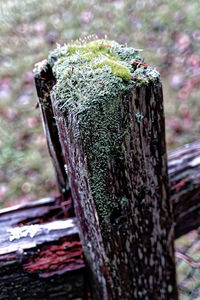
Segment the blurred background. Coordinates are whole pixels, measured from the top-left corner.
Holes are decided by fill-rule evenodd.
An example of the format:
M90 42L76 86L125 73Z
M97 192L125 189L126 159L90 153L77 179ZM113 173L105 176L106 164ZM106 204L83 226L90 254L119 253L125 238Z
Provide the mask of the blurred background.
M10 206L15 204L27 202L47 196L53 196L57 195L54 172L48 153L40 117L40 112L35 107L37 100L32 71L34 64L46 58L49 51L56 47L56 43L62 44L94 33L100 38L104 38L106 34L109 39L113 39L121 43L126 43L130 46L143 49L142 56L148 64L156 68L161 73L163 84L166 121L167 145L169 151L181 145L200 139L200 5L199 0L188 1L184 0L126 0L122 1L88 0L50 0L46 1L36 0L0 0L0 207ZM200 240L196 230L176 241L176 247L182 249L188 246L195 236ZM199 269L186 281L187 285L186 294L189 288L193 289L195 285L199 285L200 279ZM190 268L186 263L182 262L178 266L179 281L186 276ZM200 242L193 252L193 259L198 258ZM184 295L182 299L194 299Z
M50 0L46 1L36 0L1 0L0 9L0 119L0 207L9 206L18 203L28 202L43 197L56 195L54 171L47 150L46 142L43 133L39 110L34 109L37 101L32 72L35 63L46 58L49 51L56 47L56 43L62 44L94 33L100 38L104 38L106 34L109 39L113 39L121 43L126 43L130 46L143 49L142 55L146 62L157 69L161 73L163 84L165 105L167 140L168 150L196 140L200 138L200 42L200 5L199 0L188 1L184 0L169 1L165 0L127 0L123 1L71 0Z

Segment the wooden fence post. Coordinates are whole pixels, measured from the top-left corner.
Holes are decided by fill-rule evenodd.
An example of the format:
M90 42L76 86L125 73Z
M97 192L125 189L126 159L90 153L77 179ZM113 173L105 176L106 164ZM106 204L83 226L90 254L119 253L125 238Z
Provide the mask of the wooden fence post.
M4 209L0 209L0 271L1 275L0 288L0 299L10 299L14 297L27 300L50 299L87 299L87 269L84 264L81 245L77 235L78 231L76 223L76 218L70 218L64 219L64 215L60 199L54 198L48 198ZM199 203L200 191L200 141L184 146L168 153L168 168L170 192L170 201L173 207L174 212L175 232L175 238L192 230L200 227L200 207ZM180 285L180 293L184 286ZM183 253L182 259L187 258ZM178 254L180 258L180 252Z
M40 108L42 121L45 135L46 137L49 153L52 159L53 165L56 173L58 189L60 192L62 200L67 200L70 195L70 190L68 184L68 178L64 168L64 163L63 158L62 151L58 135L58 131L57 129L50 98L50 92L56 81L52 73L52 70L47 60L45 60L35 65L34 76L36 89L38 97L38 101L35 108Z
M79 106L75 109L70 107L60 110L56 104L58 99L54 90L51 91L51 98L66 169L71 190L84 253L90 270L94 299L115 299L142 299L147 300L151 299L168 300L177 299L177 294L174 257L174 235L172 209L169 200L166 153L164 120L162 87L158 76L155 81L144 81L146 84L134 84L130 90L115 97L108 98L100 103L93 101L86 111L79 111Z

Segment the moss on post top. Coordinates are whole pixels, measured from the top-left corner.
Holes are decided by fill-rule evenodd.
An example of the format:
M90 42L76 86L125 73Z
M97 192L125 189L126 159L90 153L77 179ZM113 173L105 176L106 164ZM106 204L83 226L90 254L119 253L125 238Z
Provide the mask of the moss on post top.
M138 50L126 47L122 48L119 44L113 41L101 40L96 40L85 44L74 44L57 48L56 50L51 53L50 58L55 57L55 55L60 58L57 64L61 63L65 60L78 55L77 59L76 59L80 66L84 68L84 63L91 63L92 67L95 69L101 68L106 65L111 67L112 73L120 77L126 81L131 81L131 75L130 64L132 63L127 61L132 59L142 60L138 54Z
M103 40L96 40L88 43L82 42L62 46L58 45L56 49L50 53L49 60L53 67L53 71L57 81L54 90L56 95L57 103L60 108L66 107L75 104L82 108L92 100L107 97L114 97L130 89L131 87L145 85L152 81L155 82L159 77L159 73L143 62L140 54L140 50L116 43L118 42L101 39Z
M108 186L109 179L108 162L114 161L120 166L125 159L125 154L123 148L123 142L124 132L128 131L129 125L122 119L121 110L121 104L128 99L122 96L134 87L142 85L147 85L152 82L156 83L159 77L159 73L143 62L139 50L118 44L117 42L105 40L96 40L91 42L76 43L57 47L49 56L49 63L51 64L56 81L52 91L54 104L58 110L62 111L66 119L66 131L68 131L67 125L69 121L68 116L72 114L76 116L77 122L73 129L75 133L76 138L81 137L81 141L83 146L83 151L87 158L87 170L91 192L99 217L100 226L106 234L111 231L111 228L115 222L116 211L121 211L121 206L126 198L126 194L119 195L115 195ZM68 141L72 159L74 154L73 145ZM79 170L81 175L82 170Z

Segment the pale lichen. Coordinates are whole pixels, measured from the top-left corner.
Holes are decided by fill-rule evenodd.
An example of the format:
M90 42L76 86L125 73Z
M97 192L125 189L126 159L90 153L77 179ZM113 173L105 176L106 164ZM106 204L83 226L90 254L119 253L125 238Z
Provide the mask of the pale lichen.
M137 123L141 123L141 122L144 117L143 115L138 112L137 112L135 116L136 116Z
M80 106L84 106L93 101L103 97L113 97L128 90L135 85L137 86L146 85L152 82L156 82L159 77L159 73L155 70L148 66L143 64L140 55L140 50L139 50L121 45L113 41L103 40L97 40L89 43L65 45L61 47L59 44L56 49L49 54L49 61L53 67L53 72L57 81L54 90L59 108L76 105ZM108 83L112 80L112 85ZM137 65L134 64L136 61Z
M100 225L104 226L104 230L110 230L109 224L115 224L119 221L124 222L117 214L124 202L125 196L117 197L108 189L108 179L107 175L109 162L123 160L125 150L123 142L123 136L127 130L128 124L124 124L126 128L120 129L121 114L120 109L122 101L126 101L125 94L133 87L156 82L159 77L159 73L151 68L143 64L140 55L140 50L121 45L113 41L103 40L97 40L89 43L83 43L59 46L49 55L49 61L52 66L54 75L57 81L52 91L55 106L61 111L65 112L67 120L69 114L77 115L79 134L82 140L84 152L87 158L87 166L89 177L89 182L93 198L100 216ZM142 121L143 115L136 116L138 122ZM134 61L138 63L136 67Z
M9 240L12 241L16 239L18 239L17 240L22 238L27 237L33 238L34 236L42 233L42 231L40 227L40 225L36 224L32 225L19 227L15 227L13 228L7 229L7 233L8 232L10 233Z

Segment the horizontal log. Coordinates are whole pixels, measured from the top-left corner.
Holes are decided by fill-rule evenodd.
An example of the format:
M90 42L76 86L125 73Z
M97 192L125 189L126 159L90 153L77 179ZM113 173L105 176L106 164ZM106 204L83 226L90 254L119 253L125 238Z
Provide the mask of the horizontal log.
M73 299L85 297L85 268L82 250L78 235L78 231L75 218L66 218L70 209L70 200L62 206L59 198L46 198L37 201L0 210L0 271L1 275L0 288L0 299L50 299L48 297L60 299ZM169 179L171 190L171 200L174 209L175 225L175 234L176 238L189 231L200 226L200 207L199 203L200 195L200 142L196 142L192 144L184 146L168 154L168 167Z
M3 231L8 228L16 226L25 224L27 225L35 223L39 223L42 222L42 219L47 221L51 221L51 217L55 218L55 217L58 213L58 218L63 218L63 214L60 203L60 199L59 197L57 198L44 198L33 202L20 205L17 205L10 207L5 208L0 210L0 226L1 224L0 230Z
M37 299L74 299L79 298L84 299L86 282L85 284L83 253L81 244L79 238L75 218L70 218L64 219L63 208L58 206L59 199L47 198L32 203L5 209L0 211L0 270L1 277L0 284L0 299L28 299L32 300ZM53 220L55 216L59 220ZM44 222L45 218L48 221Z
M173 207L174 212L175 230L175 237L177 238L182 235L200 226L200 159L200 141L191 144L185 145L175 150L170 152L168 156L168 169L171 197L170 197Z

